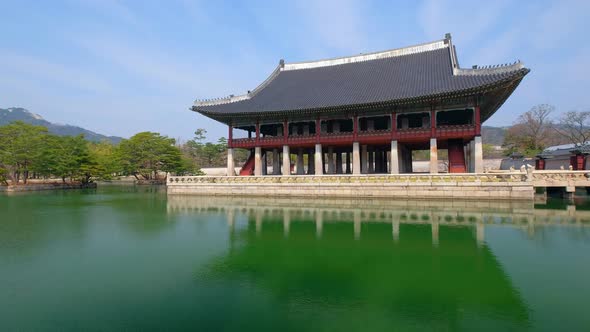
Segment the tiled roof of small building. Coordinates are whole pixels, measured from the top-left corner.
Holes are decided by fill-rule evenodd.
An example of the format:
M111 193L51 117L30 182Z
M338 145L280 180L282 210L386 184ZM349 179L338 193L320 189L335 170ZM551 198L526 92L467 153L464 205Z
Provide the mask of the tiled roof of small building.
M281 63L265 82L248 94L212 100L196 101L192 109L205 115L216 118L240 114L257 114L302 111L336 108L348 105L369 105L375 103L383 103L408 102L453 96L462 92L476 93L481 90L489 89L502 84L510 85L509 94L529 71L521 62L499 66L465 69L459 67L449 34L445 39L425 44L381 52L341 58L299 63ZM482 115L484 118L492 114L495 109Z

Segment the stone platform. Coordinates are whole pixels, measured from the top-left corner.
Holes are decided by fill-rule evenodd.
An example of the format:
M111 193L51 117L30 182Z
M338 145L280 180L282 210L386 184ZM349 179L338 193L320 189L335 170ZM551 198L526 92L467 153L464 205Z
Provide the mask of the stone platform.
M354 175L292 176L248 176L240 177L186 176L170 177L167 182L167 188L168 194L182 194L216 196L225 196L310 197L370 197L393 198L448 198L471 199L516 200L532 200L534 196L534 186L525 172L511 172L510 173L454 174L444 174Z

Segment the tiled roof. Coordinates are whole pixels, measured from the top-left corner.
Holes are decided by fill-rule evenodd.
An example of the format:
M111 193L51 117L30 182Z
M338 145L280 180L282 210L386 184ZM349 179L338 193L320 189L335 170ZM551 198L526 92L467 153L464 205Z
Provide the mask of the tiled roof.
M257 88L246 95L203 101L196 101L193 110L209 116L222 115L226 116L246 113L257 114L275 112L337 108L346 105L365 105L373 103L393 102L449 96L458 92L475 91L492 87L500 84L514 82L518 83L529 71L519 62L509 65L468 69L459 68L450 38L440 41L399 49L363 55L310 62L286 64L283 61L270 77Z

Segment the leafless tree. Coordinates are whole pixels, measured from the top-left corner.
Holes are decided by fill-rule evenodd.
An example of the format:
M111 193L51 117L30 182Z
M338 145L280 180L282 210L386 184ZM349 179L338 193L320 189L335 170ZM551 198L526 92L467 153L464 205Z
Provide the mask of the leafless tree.
M555 110L554 106L546 104L540 104L532 108L528 111L519 116L512 127L508 129L505 139L504 145L512 152L519 151L528 155L537 153L543 150L547 145L551 143L553 124L550 118L551 113Z
M555 131L572 143L576 145L581 145L590 140L590 111L570 111L563 114L557 126L555 126Z

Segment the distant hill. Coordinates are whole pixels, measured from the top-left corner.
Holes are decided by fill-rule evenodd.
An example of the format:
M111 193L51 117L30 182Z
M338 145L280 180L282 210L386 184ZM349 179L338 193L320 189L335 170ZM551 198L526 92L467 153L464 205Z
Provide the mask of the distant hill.
M102 135L80 127L69 125L55 124L48 121L39 115L31 112L23 108L15 108L1 109L0 107L0 126L8 124L15 121L23 121L23 122L35 125L40 125L48 128L49 132L61 136L76 136L82 133L86 139L90 141L98 142L106 140L115 144L121 141L121 137Z
M503 127L498 127L482 126L482 140L484 144L499 145L503 145L505 135L507 128Z

